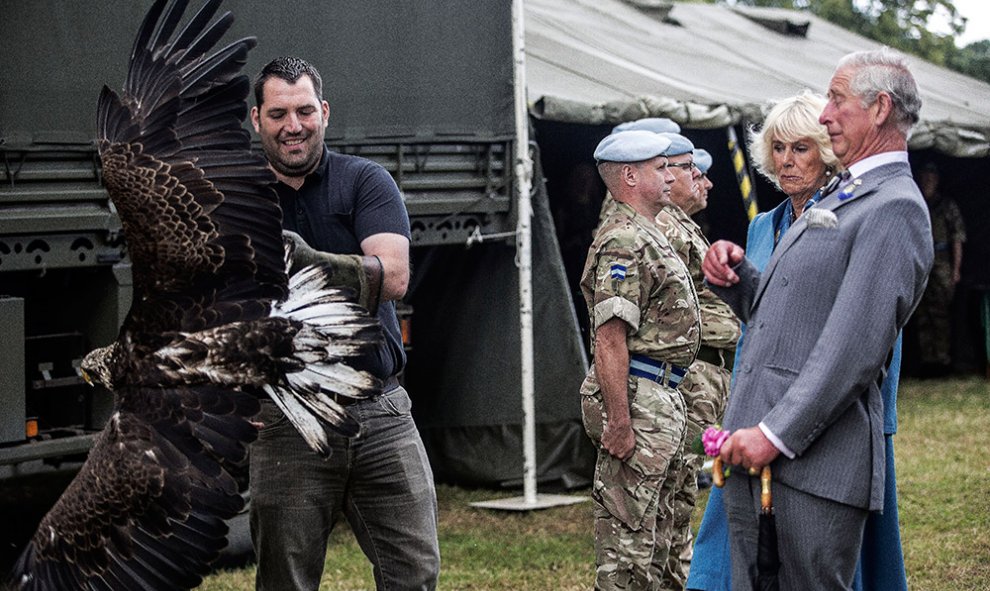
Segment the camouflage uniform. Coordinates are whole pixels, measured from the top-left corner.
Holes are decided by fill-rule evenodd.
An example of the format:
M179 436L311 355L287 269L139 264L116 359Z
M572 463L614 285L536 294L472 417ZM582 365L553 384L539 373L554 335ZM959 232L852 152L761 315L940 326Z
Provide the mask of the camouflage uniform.
M740 333L740 322L728 306L704 284L701 263L710 245L697 224L678 207L671 204L657 215L657 222L671 246L688 268L697 291L702 320L701 347L698 359L690 366L690 370L678 388L683 395L687 409L687 427L683 460L678 466L679 474L674 500L674 538L663 583L663 589L684 589L693 552L690 522L698 494L697 473L703 466L706 457L691 452L692 443L706 427L720 423L727 402L734 352Z
M686 419L683 398L667 383L629 375L627 392L636 444L633 456L624 462L599 449L593 488L597 574L596 589L657 589L668 554L672 530L672 499L674 488L668 473L670 463L677 461L682 449ZM629 354L686 367L692 362L700 343L700 316L695 291L686 268L669 246L658 226L623 203L615 202L609 215L602 223L591 246L580 284L590 313L593 336L598 327L612 318L620 318L631 326L626 342ZM581 388L584 426L589 436L599 447L606 420L603 396L592 365Z
M615 201L610 192L607 191L604 197L599 215L599 227L601 227L601 223L603 222L611 215L615 208Z
M931 219L935 256L927 287L914 315L914 320L917 330L922 362L946 366L950 364L950 307L954 293L953 272L953 242L965 242L966 238L962 216L955 202L949 199L936 195L928 205Z

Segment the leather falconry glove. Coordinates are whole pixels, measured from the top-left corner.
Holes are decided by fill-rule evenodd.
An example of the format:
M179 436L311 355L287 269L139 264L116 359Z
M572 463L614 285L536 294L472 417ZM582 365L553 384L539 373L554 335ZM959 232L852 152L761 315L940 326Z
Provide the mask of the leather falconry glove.
M291 231L283 230L283 236L287 243L291 241L291 254L289 269L290 275L312 264L328 264L332 271L330 284L336 287L346 287L355 291L357 295L357 303L365 308L373 315L377 313L380 302L384 277L383 267L379 258L373 255L369 256L326 253L315 249L306 243L300 235Z

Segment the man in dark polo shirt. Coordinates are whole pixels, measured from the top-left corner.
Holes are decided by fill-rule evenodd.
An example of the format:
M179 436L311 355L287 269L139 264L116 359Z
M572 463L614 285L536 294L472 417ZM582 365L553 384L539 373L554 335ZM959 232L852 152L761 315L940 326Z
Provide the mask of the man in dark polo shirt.
M373 566L378 589L435 589L440 562L437 534L437 505L431 469L411 415L410 398L395 377L406 363L394 301L404 297L409 281L409 219L396 184L384 168L366 159L330 152L323 143L330 110L322 95L322 81L314 66L298 58L281 57L267 64L255 80L256 105L250 114L275 177L286 229L297 233L325 259L340 267L343 281L360 290L362 302L377 313L385 335L381 345L355 365L374 374L385 383L381 395L349 404L346 409L361 425L361 434L353 439L331 435L334 450L327 461L312 451L273 403L264 403L258 420L265 425L251 451L251 527L258 564L256 583L257 590L317 590L322 574L329 533L343 513ZM362 267L373 270L372 284L381 281L380 294L363 281L351 283L349 272Z

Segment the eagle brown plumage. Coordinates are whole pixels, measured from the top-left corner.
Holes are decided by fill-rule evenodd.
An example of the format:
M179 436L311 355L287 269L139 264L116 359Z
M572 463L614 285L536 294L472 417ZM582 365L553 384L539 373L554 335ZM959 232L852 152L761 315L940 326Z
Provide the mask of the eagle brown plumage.
M214 19L220 0L210 0L180 28L187 0L158 0L145 18L135 39L123 95L104 88L98 103L98 145L106 187L121 219L133 273L134 303L114 344L87 355L82 368L115 392L115 409L76 478L44 519L18 561L10 581L16 590L87 589L186 589L196 586L226 543L226 520L244 507L234 476L258 430L249 420L259 409L258 397L265 393L277 402L315 450L330 453L324 426L354 436L359 426L328 394L360 398L372 394L381 384L347 363L380 339L379 326L343 292L327 287L328 268L310 267L288 279L279 208L266 160L250 151L250 136L242 127L250 84L240 72L255 39L245 38L213 51L234 20L229 12Z

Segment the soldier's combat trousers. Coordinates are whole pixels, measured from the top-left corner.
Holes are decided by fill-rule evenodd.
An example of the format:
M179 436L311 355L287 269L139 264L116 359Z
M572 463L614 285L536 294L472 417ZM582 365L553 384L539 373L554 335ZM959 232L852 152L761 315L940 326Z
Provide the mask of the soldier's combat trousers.
M686 409L681 395L673 388L642 378L631 376L629 381L630 415L637 446L632 457L622 462L599 448L593 487L596 564L596 590L658 590L673 536L673 500L675 485L669 468L680 461L686 423ZM582 386L582 412L585 429L592 441L599 446L607 418L601 393L592 370Z

